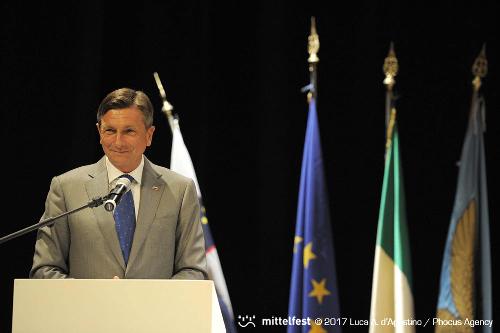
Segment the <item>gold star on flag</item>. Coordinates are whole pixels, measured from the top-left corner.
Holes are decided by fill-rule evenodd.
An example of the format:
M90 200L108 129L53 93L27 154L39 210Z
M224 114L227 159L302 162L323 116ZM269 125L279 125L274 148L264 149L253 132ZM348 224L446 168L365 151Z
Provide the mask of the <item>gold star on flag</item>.
M204 206L201 206L201 210L202 214L201 220L202 224L208 224L208 219L205 214L206 214L206 210Z
M323 329L322 325L316 325L313 320L311 323L311 328L308 333L329 333L324 329Z
M293 252L295 253L297 252L297 248L298 244L302 242L303 240L303 238L299 236L295 236L294 241L294 247Z
M315 259L316 257L316 256L312 251L312 242L311 242L307 244L304 249L303 258L304 267L307 268L308 268L309 261Z
M331 294L331 292L327 290L325 285L326 283L326 278L323 278L319 284L316 280L312 279L311 281L313 286L313 290L307 295L310 297L316 297L320 305L321 303L322 305L323 297Z

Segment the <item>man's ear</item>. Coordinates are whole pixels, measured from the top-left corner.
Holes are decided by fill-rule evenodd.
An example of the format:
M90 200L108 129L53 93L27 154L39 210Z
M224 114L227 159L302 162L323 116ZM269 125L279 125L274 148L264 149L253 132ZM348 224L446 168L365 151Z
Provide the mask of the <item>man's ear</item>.
M149 147L151 145L154 131L155 131L155 126L151 126L151 127L147 129L147 146Z
M101 140L100 126L99 123L96 123L96 127L98 132L99 138L99 142L102 143Z

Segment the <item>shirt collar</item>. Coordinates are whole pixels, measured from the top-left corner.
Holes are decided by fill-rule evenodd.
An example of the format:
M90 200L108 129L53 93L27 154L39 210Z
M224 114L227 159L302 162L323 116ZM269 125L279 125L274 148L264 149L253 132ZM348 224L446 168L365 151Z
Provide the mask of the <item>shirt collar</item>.
M110 184L115 181L118 177L122 176L124 173L114 166L108 158L106 155L105 160L106 158L106 164L108 176L108 183ZM134 178L135 182L136 182L140 185L141 183L144 165L144 154L141 159L141 161L139 165L136 169L131 172L127 173Z

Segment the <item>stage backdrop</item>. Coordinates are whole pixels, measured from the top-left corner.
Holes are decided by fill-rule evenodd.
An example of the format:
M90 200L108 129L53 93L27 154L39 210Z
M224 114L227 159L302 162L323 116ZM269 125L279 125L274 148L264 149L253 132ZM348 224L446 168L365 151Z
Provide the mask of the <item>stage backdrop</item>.
M435 317L442 257L455 194L460 153L466 128L471 98L471 66L485 41L490 68L482 89L486 98L487 128L485 139L489 193L494 282L498 272L498 225L500 193L500 132L498 7L478 3L467 8L450 1L440 4L383 4L371 1L323 5L285 1L259 2L180 1L152 4L114 5L102 2L33 4L6 2L1 3L0 72L3 195L0 233L4 235L39 221L52 177L70 169L97 161L102 155L95 126L96 107L109 91L125 86L144 90L154 102L156 132L147 156L156 163L169 166L171 135L152 73L159 72L169 99L180 116L184 139L193 160L236 317L255 315L257 319L287 316L300 171L308 107L300 88L308 83L307 46L311 15L315 15L321 46L319 51L317 107L331 215L341 316L364 321L369 318L373 264L384 166L385 132L385 94L382 66L392 40L401 67L396 82L401 160L403 168L411 251L416 318ZM13 278L26 278L31 267L35 236L35 232L0 246L3 261L0 277L0 332L10 331ZM286 328L271 327L269 331L282 331ZM355 327L344 327L344 332L355 331Z

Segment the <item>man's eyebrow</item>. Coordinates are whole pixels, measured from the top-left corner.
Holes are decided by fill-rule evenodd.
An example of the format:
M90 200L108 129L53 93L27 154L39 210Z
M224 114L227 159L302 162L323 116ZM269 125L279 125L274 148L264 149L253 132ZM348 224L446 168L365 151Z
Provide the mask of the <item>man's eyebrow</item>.
M138 127L135 125L128 125L124 127L124 130L128 130L132 129L134 130Z

